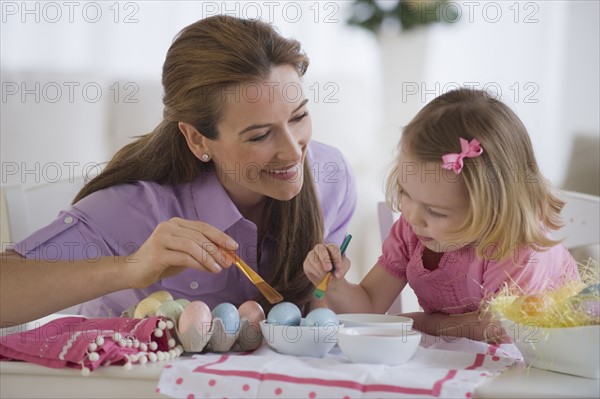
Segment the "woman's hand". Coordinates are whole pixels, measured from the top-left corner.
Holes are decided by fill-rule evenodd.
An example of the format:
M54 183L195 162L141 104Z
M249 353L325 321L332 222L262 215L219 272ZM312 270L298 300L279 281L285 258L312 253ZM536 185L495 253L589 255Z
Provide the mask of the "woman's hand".
M304 271L308 278L314 285L318 285L324 277L326 273L334 269L333 274L334 279L330 280L330 285L335 284L335 279L342 279L349 270L351 263L349 259L341 255L340 248L334 243L328 244L318 244L310 251L305 259L303 266Z
M216 273L231 266L220 250L234 251L239 246L233 239L213 226L203 222L186 220L179 218L173 218L168 221L160 223L151 235L142 245L138 251L124 258L126 264L125 271L129 287L134 288L144 288L157 281L176 274L188 268Z

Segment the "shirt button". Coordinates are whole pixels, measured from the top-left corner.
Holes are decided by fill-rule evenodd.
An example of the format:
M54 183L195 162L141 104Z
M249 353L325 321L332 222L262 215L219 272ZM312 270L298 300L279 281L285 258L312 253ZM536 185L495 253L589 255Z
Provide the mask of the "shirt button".
M73 222L73 217L69 216L63 219L64 223L69 224Z
M196 281L192 281L190 284L190 288L195 290L196 289L197 289L199 285Z

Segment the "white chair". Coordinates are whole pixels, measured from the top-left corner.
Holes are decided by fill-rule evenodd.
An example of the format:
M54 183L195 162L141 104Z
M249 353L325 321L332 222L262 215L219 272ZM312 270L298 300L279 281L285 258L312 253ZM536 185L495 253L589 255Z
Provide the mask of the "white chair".
M559 232L559 236L564 239L563 244L568 248L573 248L585 245L596 244L600 242L600 197L592 195L575 192L565 191L560 191L556 193L566 203L561 213L565 226Z
M568 191L557 191L556 194L566 203L561 213L562 218L565 225L558 231L554 235L558 238L564 239L563 243L572 253L576 261L584 261L589 257L598 261L600 252L600 197L592 195Z
M558 231L554 235L558 238L564 239L563 244L570 250L577 261L584 261L589 257L598 261L600 242L600 197L576 192L564 191L556 191L557 195L566 203L561 213L562 218L565 225ZM415 294L407 285L387 312L393 314L419 310ZM388 234L392 225L399 217L399 213L395 213L390 210L385 202L378 202L378 214L380 233L383 241Z
M1 192L3 207L2 230L3 234L2 243L18 242L37 230L53 221L61 210L68 209L74 197L83 185L83 178L68 179L28 186L16 185L6 185L1 187Z
M83 185L84 181L82 177L81 179L62 180L55 182L47 182L42 184L30 186L12 185L5 185L0 188L0 210L2 214L1 225L1 233L2 251L6 250L10 244L18 242L53 221L58 215L61 210L69 209L72 200ZM29 329L40 325L56 316L51 315L45 318L0 332L0 336L7 333ZM58 312L60 314L72 314L77 312L79 304Z

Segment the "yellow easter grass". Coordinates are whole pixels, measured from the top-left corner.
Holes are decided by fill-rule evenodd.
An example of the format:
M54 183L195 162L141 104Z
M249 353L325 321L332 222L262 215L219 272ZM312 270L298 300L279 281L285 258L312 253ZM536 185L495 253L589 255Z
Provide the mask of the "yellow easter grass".
M508 319L523 325L531 325L544 328L553 328L576 327L598 324L598 319L578 309L578 303L584 300L600 301L598 295L591 294L583 296L576 296L585 287L598 284L598 263L590 259L587 263L579 265L581 281L568 282L558 289L528 294L524 294L519 288L506 286L484 305L485 312L490 312L493 319Z

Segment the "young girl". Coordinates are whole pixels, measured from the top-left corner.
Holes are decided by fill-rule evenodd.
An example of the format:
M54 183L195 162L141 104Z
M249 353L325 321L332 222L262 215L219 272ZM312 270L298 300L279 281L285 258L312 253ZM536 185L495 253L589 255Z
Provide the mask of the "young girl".
M350 266L350 260L341 256L335 244L317 245L304 261L304 271L315 285L333 265L335 272L325 298L328 306L336 312L385 313L407 283L413 288L424 311L406 315L415 320L415 327L429 334L463 336L480 340L495 334L488 320L483 320L477 312L484 297L495 293L506 284L516 287L526 293L557 287L566 281L579 278L576 263L564 246L549 236L549 230L560 227L559 213L564 203L551 193L549 185L539 172L527 131L517 116L504 104L481 91L463 89L446 93L427 104L405 128L400 141L398 157L387 181L387 198L393 209L401 212L401 217L393 226L383 244L382 256L360 284L351 284L343 278Z

